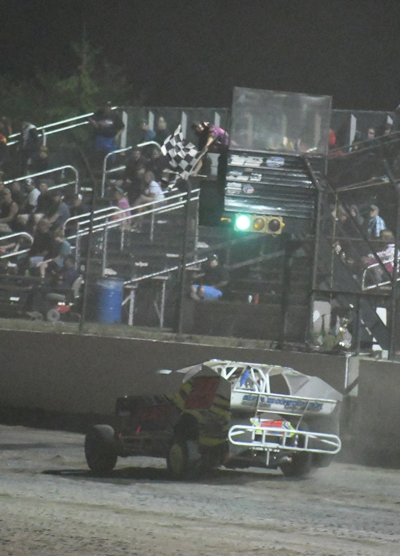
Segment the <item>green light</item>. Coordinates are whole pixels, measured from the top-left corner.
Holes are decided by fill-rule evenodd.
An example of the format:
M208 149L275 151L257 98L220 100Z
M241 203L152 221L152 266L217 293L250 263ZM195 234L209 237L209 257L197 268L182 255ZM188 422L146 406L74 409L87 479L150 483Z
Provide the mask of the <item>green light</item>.
M251 225L251 221L249 217L246 215L241 215L236 218L236 220L235 227L239 230L243 231L249 229Z

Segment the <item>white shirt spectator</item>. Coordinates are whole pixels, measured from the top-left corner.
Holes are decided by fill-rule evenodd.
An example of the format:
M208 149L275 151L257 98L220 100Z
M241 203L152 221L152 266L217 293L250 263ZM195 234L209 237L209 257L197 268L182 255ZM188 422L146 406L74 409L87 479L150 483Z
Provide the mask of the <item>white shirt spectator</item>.
M151 181L146 190L145 191L145 195L152 196L154 196L154 201L160 201L164 200L164 193L160 185L155 181Z
M41 193L40 192L37 188L35 188L30 191L30 192L27 199L29 205L33 207L36 207L38 198Z

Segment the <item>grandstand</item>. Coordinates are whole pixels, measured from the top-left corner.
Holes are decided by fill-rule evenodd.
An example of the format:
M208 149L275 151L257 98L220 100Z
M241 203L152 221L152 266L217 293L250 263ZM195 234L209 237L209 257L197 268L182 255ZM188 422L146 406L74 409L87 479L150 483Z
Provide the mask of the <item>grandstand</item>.
M140 217L110 205L109 191L123 175L127 156L137 141L137 122L144 116L152 129L159 114L163 114L171 130L180 123L186 139L196 141L189 126L194 120L209 121L229 129L230 113L229 109L160 108L124 107L122 111L125 127L115 161L106 156L102 168L92 168L89 151L82 146L74 147L76 129L87 131L88 114L37 128L53 156L54 168L28 176L10 175L4 184L51 176L55 182L50 188L62 189L67 197L73 193L82 194L91 210L70 220L75 231L68 235L76 262L84 277L79 313L84 320L154 327L186 333L270 340L280 347L288 344L324 349L324 336L338 336L345 323L354 338L347 348L357 351L377 345L382 352L396 351L397 263L390 272L378 255L380 248L350 216L350 206L356 204L364 215L372 202L380 207L388 228L399 238L397 183L400 166L398 158L400 138L396 132L379 144L352 145L356 131L392 122L394 131L398 125L397 116L383 113L331 111L330 127L336 131L338 157L333 150L318 159L321 164L316 168L309 156L289 154L293 162L287 179L307 181L307 195L311 192L304 218L307 227L293 229L289 224L283 234L258 234L237 231L223 218L223 196L217 186L216 156L211 156L211 167L206 178L191 178L191 193L171 186L162 202L150 202L144 206L142 231L138 233L131 224ZM0 316L26 318L25 300L36 279L15 273L16 261L27 252L34 238L26 231L0 237L0 246L16 242L20 248L0 254ZM231 274L229 288L221 301L203 303L190 300L188 293L192 277L211 253L217 253ZM332 213L342 206L349 224L345 233ZM276 181L279 169L268 169L271 191L288 184ZM328 307L326 315L317 325L316 306ZM290 209L294 215L305 205L295 199ZM363 267L362 257L373 253L375 262ZM18 138L17 134L10 137L9 149L16 147ZM338 338L336 348L345 348Z

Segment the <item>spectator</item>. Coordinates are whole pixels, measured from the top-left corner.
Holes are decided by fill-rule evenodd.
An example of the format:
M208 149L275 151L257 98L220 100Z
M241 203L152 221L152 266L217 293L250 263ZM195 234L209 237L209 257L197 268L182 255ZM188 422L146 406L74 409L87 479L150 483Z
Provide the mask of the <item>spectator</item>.
M352 144L351 151L354 151L359 150L360 146L360 144L362 141L362 135L360 131L356 130L354 138Z
M364 218L361 215L357 206L355 205L350 205L349 210L350 208L350 213L353 218L360 228L361 227L362 227L364 222Z
M330 129L328 141L328 156L339 156L343 155L343 151L339 150L337 144L337 140L335 131L332 129Z
M34 233L34 237L33 242L26 256L23 256L19 259L18 264L19 272L23 274L27 270L32 269L37 267L38 263L42 262L47 256L51 257L53 254L53 238L50 229L50 225L45 219L41 219L38 223Z
M49 191L50 183L48 180L41 179L38 183L38 187L40 194L37 199L37 204L32 214L33 216L33 223L35 224L48 213L53 204L53 199L52 194L50 189Z
M11 191L7 188L3 188L0 199L0 234L9 234L17 230L17 217L19 208L16 202L12 198Z
M111 220L116 221L124 218L131 215L130 207L128 199L125 196L123 189L117 186L114 191L114 199L112 204L118 207L122 212L115 213L111 215ZM122 229L128 228L130 226L131 220L127 218L121 224Z
M135 207L137 213L140 213L144 211L149 209L151 207L142 207L141 205L148 203L158 202L162 202L164 199L164 193L159 183L155 179L154 173L150 171L146 171L144 177L144 183L145 187L144 191L140 196L135 202L133 206ZM135 218L135 230L140 232L142 225L142 218ZM157 206L161 206L158 203Z
M145 165L143 163L136 165L136 172L131 174L130 175L130 179L125 182L125 187L127 191L128 198L131 206L133 206L144 190L146 188L144 179L146 171Z
M71 290L75 282L79 276L79 273L75 266L72 255L68 255L64 260L63 267L57 271L56 270L47 277L47 284L34 285L30 291L27 298L26 310L28 315L33 318L43 318L43 314L49 309L48 303L46 300L47 293L59 293L64 294Z
M90 213L91 211L90 207L85 203L81 194L74 194L72 200L72 205L68 208L70 208L70 218L77 217ZM66 235L76 234L77 228L77 220L69 220L66 222L65 231Z
M36 157L39 155L41 144L36 126L26 121L22 122L21 138L18 147L19 161L21 174L30 173Z
M164 117L160 115L157 121L157 130L155 136L155 141L161 146L163 145L166 139L170 136L170 132L167 127L167 123Z
M112 104L108 101L105 106L95 112L93 116L88 119L95 132L94 145L95 155L97 162L102 163L106 155L116 150L117 146L117 140L122 133L125 127L120 116L117 111L112 110ZM114 155L112 158L111 162L114 163Z
M216 153L220 155L218 159L218 177L221 181L225 177L228 153L229 140L229 136L226 131L219 127L206 122L196 122L192 124L192 128L198 137L198 148L204 156L207 152ZM201 158L195 169L194 175L198 174L203 164L203 160Z
M143 158L140 148L134 147L128 156L126 162L125 172L124 179L125 181L133 179L136 174L137 167L145 164L146 160Z
M88 205L84 202L83 197L81 194L74 194L72 200L72 205L70 208L70 217L81 216L81 215L89 213L91 210Z
M41 194L35 183L31 178L26 181L26 185L27 197L24 206L20 209L20 213L17 218L19 225L24 229L27 227L33 213L37 207L38 199Z
M49 223L51 231L54 231L58 228L62 228L70 216L70 211L68 206L63 200L62 191L58 189L54 189L50 192L53 202L44 216Z
M29 213L33 211L37 206L38 202L38 199L41 193L39 189L37 188L35 183L33 179L29 179L26 181L26 185L27 197L25 207Z
M160 149L157 147L153 147L150 152L150 156L148 161L146 165L147 170L151 171L155 176L155 180L158 181L162 178L163 171L169 167L167 157L163 156Z
M377 255L382 263L390 275L393 271L393 269L395 246L395 239L393 233L390 231L385 229L380 232L379 240L379 245L377 248ZM388 276L384 274L384 269L380 266L374 266L372 275L376 283L388 280ZM372 265L376 265L377 261L373 253L361 258L365 269Z
M201 283L192 285L191 290L191 297L196 300L217 300L221 298L223 294L223 288L229 283L229 275L227 271L223 266L219 264L218 255L214 254L209 256L203 277Z
M53 236L52 257L42 261L38 263L39 270L41 278L45 278L46 274L50 274L55 273L58 275L61 271L64 265L65 258L71 254L71 246L65 238L64 233L60 228L54 232Z
M375 205L370 205L369 210L369 219L367 225L367 231L368 237L372 239L379 238L382 231L386 229L386 225L383 219L379 215L379 208Z
M21 186L21 182L17 181L11 182L10 189L13 201L15 201L20 209L22 210L24 208L26 200L26 196L22 190Z
M372 127L368 129L366 137L365 147L370 147L375 146L379 144L378 140L376 139L376 135L375 128Z
M138 144L155 140L156 133L152 130L150 128L148 123L146 119L141 119L139 122L139 128L140 130Z

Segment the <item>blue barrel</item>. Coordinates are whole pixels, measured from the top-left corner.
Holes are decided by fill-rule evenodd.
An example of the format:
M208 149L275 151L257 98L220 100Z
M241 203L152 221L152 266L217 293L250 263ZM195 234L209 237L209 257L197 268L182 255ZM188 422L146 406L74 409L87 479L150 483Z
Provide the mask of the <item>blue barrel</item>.
M123 289L124 281L119 279L105 279L98 282L98 321L105 323L121 323L121 314L123 298Z

